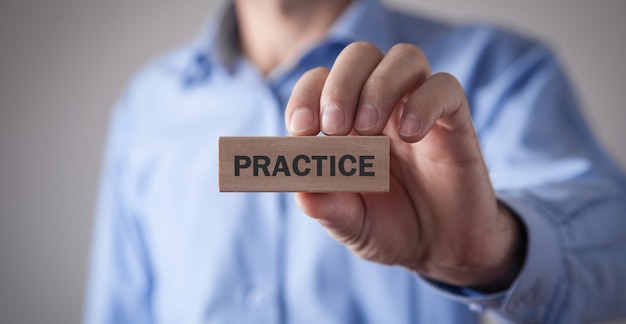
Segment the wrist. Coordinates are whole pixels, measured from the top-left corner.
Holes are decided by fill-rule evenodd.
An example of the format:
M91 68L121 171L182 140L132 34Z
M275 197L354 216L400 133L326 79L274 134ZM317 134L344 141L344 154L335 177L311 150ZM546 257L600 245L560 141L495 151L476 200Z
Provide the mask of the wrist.
M519 218L507 207L498 201L498 216L504 224L503 230L495 234L500 238L495 241L502 249L502 256L499 261L495 262L493 266L487 269L481 277L487 278L484 282L480 282L476 284L469 285L468 288L489 293L508 289L522 269L526 255L527 243L527 235L525 227Z
M509 288L521 270L525 260L527 241L526 229L518 217L504 205L498 202L493 221L489 222L489 230L482 231L472 239L454 243L461 249L450 246L433 258L404 265L408 269L416 272L427 279L458 287L463 287L480 292L489 293L505 290Z

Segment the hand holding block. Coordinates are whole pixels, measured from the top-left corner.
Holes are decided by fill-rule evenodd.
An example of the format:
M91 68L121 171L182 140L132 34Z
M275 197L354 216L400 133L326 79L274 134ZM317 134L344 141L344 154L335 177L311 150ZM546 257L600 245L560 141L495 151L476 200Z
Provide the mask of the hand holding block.
M384 136L311 136L289 137L220 137L218 141L219 169L219 191L235 192L389 192L389 138Z

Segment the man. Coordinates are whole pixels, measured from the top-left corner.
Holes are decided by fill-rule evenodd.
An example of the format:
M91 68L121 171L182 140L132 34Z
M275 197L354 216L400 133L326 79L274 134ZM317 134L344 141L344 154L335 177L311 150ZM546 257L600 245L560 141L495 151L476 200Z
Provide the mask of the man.
M626 181L616 166L596 145L580 116L574 97L553 55L540 45L488 25L454 27L390 11L375 1L235 0L199 40L154 62L135 78L114 113L98 210L85 322L130 323L474 323L480 310L491 310L515 322L568 323L608 319L626 315L626 239L623 229L626 224ZM390 193L277 194L221 194L216 191L218 135L280 135L313 136L321 132L329 136L388 135L392 141Z

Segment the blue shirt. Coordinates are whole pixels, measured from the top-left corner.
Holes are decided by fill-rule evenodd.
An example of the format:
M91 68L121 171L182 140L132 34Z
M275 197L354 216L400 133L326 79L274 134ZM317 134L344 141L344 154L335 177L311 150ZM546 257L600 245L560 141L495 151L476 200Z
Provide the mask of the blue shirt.
M150 63L132 81L113 113L97 209L85 320L90 323L475 323L477 311L489 309L518 322L570 323L626 314L626 182L621 172L594 141L581 116L575 97L554 55L542 45L489 25L452 26L388 10L373 0L354 2L335 24L324 41L307 50L291 64L280 67L265 77L238 52L233 8L209 25L197 40ZM369 40L385 51L399 41L418 45L426 53L434 71L448 71L457 77L465 89L493 184L500 199L518 214L528 233L527 257L520 275L507 291L487 295L424 280L402 268L380 265L359 259L329 237L321 226L300 212L289 193L218 193L217 188L217 137L228 135L287 135L283 113L293 84L304 71L319 65L330 66L338 52L350 41Z

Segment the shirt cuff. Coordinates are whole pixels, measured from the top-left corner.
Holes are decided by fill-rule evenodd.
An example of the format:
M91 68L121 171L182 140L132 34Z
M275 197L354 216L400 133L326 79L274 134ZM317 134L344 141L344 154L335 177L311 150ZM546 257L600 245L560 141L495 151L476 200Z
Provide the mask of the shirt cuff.
M508 318L529 323L542 323L548 321L550 312L562 297L564 293L558 284L564 276L562 260L563 256L558 225L552 222L549 216L550 212L535 200L521 192L498 192L498 199L517 215L526 228L527 236L527 244L526 257L523 267L509 289L501 292L486 294L465 288L452 286L430 280L424 280L437 290L451 298L467 304L471 310L481 312L489 309L494 310Z

